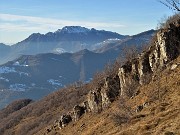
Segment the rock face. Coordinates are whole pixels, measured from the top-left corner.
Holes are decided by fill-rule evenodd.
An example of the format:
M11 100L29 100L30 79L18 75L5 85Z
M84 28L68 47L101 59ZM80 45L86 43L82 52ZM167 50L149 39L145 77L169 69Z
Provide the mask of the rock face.
M74 119L75 121L79 120L79 119L85 112L85 107L79 106L81 105L76 105L73 109L74 115Z
M62 115L60 120L59 123L59 127L62 128L66 126L67 124L68 126L68 123L72 121L72 117L69 115Z
M125 95L126 88L131 86L129 85L133 84L135 87L135 84L139 84L141 85L149 82L151 78L153 73L160 69L163 69L166 65L166 64L179 56L180 52L180 30L179 23L173 23L175 24L171 24L171 27L165 30L161 30L157 33L156 38L157 38L153 45L145 52L141 53L138 58L133 59L135 60L129 61L119 69L119 71L120 87L121 95Z
M117 75L113 77L106 77L104 83L104 85L103 86L90 91L89 95L88 96L88 101L89 107L91 112L95 112L96 113L100 112L104 109L108 107L110 103L114 101L117 96L119 95L120 85L119 77Z
M119 71L117 75L113 77L109 77L105 78L104 85L90 91L87 102L89 106L90 111L93 112L100 112L104 109L109 106L110 103L114 101L116 97L120 95L120 96L127 95L128 91L129 90L133 91L138 85L142 85L148 83L152 78L153 73L154 73L158 70L163 69L167 64L169 62L178 57L180 53L180 21L178 21L173 24L170 24L170 28L161 30L157 33L154 43L150 46L148 50L142 53L136 58L135 58L130 61L126 62L123 66L119 68Z
M90 91L89 95L88 96L88 102L90 110L90 111L97 112L97 113L102 111L102 102L101 89L100 88L96 88L96 89Z
M127 87L128 88L130 88L133 84L133 86L137 86L134 84L137 84L139 81L140 75L138 74L138 70L139 60L138 62L135 58L132 62L128 62L120 68L119 69L119 73L118 73L120 84L120 95L122 96L126 94Z
M128 91L136 93L138 93L133 91L134 90L135 90L138 85L141 85L147 83L152 79L153 73L154 73L158 70L163 69L167 64L169 62L176 58L180 55L180 21L170 25L171 27L165 30L161 30L157 33L156 38L152 46L150 46L148 50L142 53L136 58L135 58L130 61L126 62L123 66L119 68L118 74L114 76L109 76L104 79L104 83L102 85L98 86L90 91L88 95L87 100L82 104L84 105L77 105L74 107L72 115L65 115L61 116L60 125L59 123L60 128L65 127L67 124L73 120L76 121L86 112L100 113L101 111L105 109L119 96L127 96L128 92ZM136 111L137 112L141 111L147 104L146 102L142 105L137 106ZM130 96L133 96L132 93L129 93Z

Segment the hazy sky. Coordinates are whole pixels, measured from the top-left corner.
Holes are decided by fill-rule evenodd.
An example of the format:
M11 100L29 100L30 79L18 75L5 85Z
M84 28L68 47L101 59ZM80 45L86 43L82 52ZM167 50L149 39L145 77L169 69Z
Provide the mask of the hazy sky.
M164 16L168 16L172 14L170 10L156 0L0 0L0 42L7 43L15 43L27 38L30 34L39 32L42 33L46 33L50 31L54 32L58 29L60 29L65 26L82 26L90 28L102 29L117 32L121 34L131 35L136 34L143 31L151 29L155 29L158 23Z

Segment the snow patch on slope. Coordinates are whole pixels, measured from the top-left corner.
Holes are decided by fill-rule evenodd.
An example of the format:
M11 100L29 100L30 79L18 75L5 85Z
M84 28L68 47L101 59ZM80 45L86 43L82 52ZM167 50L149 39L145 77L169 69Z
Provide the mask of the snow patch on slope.
M9 82L9 80L5 78L1 77L0 76L0 80L2 80L6 82Z
M24 64L20 64L17 60L13 65L16 66L20 66L27 67L30 66L26 64L26 61Z
M14 67L10 68L11 67L0 67L0 74L5 73L15 73L16 71Z
M67 52L62 48L56 48L52 51L54 52L52 53L59 54Z
M55 32L59 32L72 33L85 33L90 31L90 29L84 27L78 26L68 26L64 27L61 29Z
M29 76L29 74L24 72L20 72L16 71L14 67L8 67L4 66L6 67L2 66L4 67L0 67L0 74L4 74L13 73L17 73L21 76L22 75Z
M25 91L26 87L27 88L25 84L21 84L15 83L17 84L11 84L9 87L10 90L15 91Z
M50 79L46 81L48 82L48 83L52 85L63 86L60 82L59 80Z

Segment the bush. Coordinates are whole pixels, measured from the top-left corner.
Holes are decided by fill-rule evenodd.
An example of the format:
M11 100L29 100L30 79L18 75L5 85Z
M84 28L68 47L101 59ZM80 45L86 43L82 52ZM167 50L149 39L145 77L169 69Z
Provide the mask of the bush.
M165 29L170 28L170 24L173 24L174 22L174 24L178 21L180 20L180 13L178 13L174 15L169 17L164 17L160 20L158 25L157 28L158 29Z
M129 117L128 117L125 115L121 115L117 113L113 114L112 118L115 125L118 126L122 125L123 124L128 122L129 121Z

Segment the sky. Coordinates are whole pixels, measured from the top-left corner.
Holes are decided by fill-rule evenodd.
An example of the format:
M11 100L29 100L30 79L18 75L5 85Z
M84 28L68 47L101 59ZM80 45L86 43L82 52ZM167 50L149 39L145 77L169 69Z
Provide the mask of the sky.
M106 30L116 32L120 34L127 35L132 35L148 30L152 29L156 29L158 22L164 18L173 14L174 13L165 6L156 0L0 0L0 43L10 44L19 42L23 40L33 33L40 33L44 34L48 32L53 32L65 26L81 26L89 28L94 28L100 30Z

